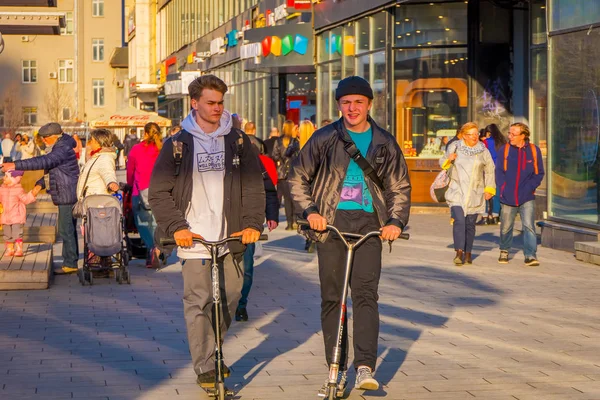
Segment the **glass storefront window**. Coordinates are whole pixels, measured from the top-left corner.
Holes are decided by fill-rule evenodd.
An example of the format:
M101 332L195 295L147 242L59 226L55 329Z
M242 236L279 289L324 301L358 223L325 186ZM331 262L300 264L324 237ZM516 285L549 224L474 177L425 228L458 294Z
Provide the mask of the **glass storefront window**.
M343 78L350 76L355 74L354 61L354 57L356 52L356 48L355 23L349 23L344 27L343 38Z
M322 120L330 118L330 109L329 104L330 90L318 90L319 99L318 103L319 113L319 119ZM317 67L318 81L318 88L329 88L330 86L329 64L324 64Z
M462 1L454 3L434 3L414 5L401 5L396 8L396 15L394 28L395 46L400 47L421 47L447 45L467 45L467 4Z
M369 17L365 17L357 22L357 27L356 31L357 39L356 52L358 53L362 52L366 52L370 50L370 34Z
M550 6L551 14L550 19L552 31L567 29L597 23L600 19L600 2L596 0L550 0Z
M546 7L546 0L532 0L530 9L531 23L531 44L536 45L545 44L547 40Z
M597 67L600 63L600 28L591 30L585 29L581 31L563 34L551 37L550 72L550 115L549 176L550 198L549 203L550 215L574 221L594 224L599 223L600 191L600 159L598 149L600 137L600 71Z
M447 141L455 135L457 128L466 122L468 98L467 75L467 52L465 48L444 48L440 49L399 49L395 51L394 72L394 81L396 96L396 135L406 157L436 158L443 155Z

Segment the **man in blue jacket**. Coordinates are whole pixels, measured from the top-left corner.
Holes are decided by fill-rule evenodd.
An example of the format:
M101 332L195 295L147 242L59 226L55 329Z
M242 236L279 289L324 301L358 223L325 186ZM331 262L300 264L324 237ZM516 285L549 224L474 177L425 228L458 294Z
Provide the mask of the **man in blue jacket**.
M52 149L45 155L24 160L20 160L13 163L4 163L2 169L5 172L12 169L25 170L44 170L45 176L38 181L33 191L35 195L45 187L51 195L53 203L58 206L58 232L63 242L62 254L63 258L63 267L54 273L64 274L77 272L77 262L79 257L76 221L73 217L72 208L77 201L76 188L79 175L79 169L75 153L76 141L70 136L63 133L61 126L57 123L48 123L40 128L38 134L42 139L47 148Z
M500 201L502 206L500 219L501 223L500 248L500 255L498 262L504 264L509 263L509 252L512 244L514 223L516 214L520 214L523 227L525 265L530 266L538 266L539 262L536 257L537 243L535 228L535 191L542 181L544 176L544 169L540 149L530 142L530 131L527 125L520 123L515 123L510 126L509 135L509 143L499 150L496 165L496 183L500 193Z

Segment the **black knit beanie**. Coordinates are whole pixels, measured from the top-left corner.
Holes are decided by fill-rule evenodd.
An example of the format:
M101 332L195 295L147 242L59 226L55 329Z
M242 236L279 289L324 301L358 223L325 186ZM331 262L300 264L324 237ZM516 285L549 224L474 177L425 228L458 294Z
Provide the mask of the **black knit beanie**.
M349 76L349 77L342 79L338 84L335 95L336 101L342 97L348 95L363 95L370 99L374 98L373 91L368 81L361 77L357 76Z

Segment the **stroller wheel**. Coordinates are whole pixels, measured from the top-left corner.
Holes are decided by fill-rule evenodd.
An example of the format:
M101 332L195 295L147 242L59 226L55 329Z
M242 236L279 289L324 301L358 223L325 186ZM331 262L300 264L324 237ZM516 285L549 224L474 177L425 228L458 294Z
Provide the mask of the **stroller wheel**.
M93 274L90 270L88 273L89 274L88 277L89 279L88 280L91 287L93 284Z
M83 286L85 286L85 279L84 270L82 269L81 268L78 272L78 276L80 284Z
M128 266L130 258L129 252L127 251L122 251L121 253L121 257L122 265L124 266Z
M128 284L131 284L131 280L130 273L128 270L124 269L123 272L125 279L124 277L124 281Z

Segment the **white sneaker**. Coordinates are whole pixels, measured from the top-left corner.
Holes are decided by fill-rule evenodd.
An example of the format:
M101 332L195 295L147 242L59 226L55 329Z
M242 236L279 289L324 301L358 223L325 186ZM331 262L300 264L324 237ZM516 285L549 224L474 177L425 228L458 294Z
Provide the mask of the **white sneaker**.
M373 377L372 372L370 368L366 366L362 366L357 369L357 374L355 384L355 389L364 390L379 390L379 384Z

